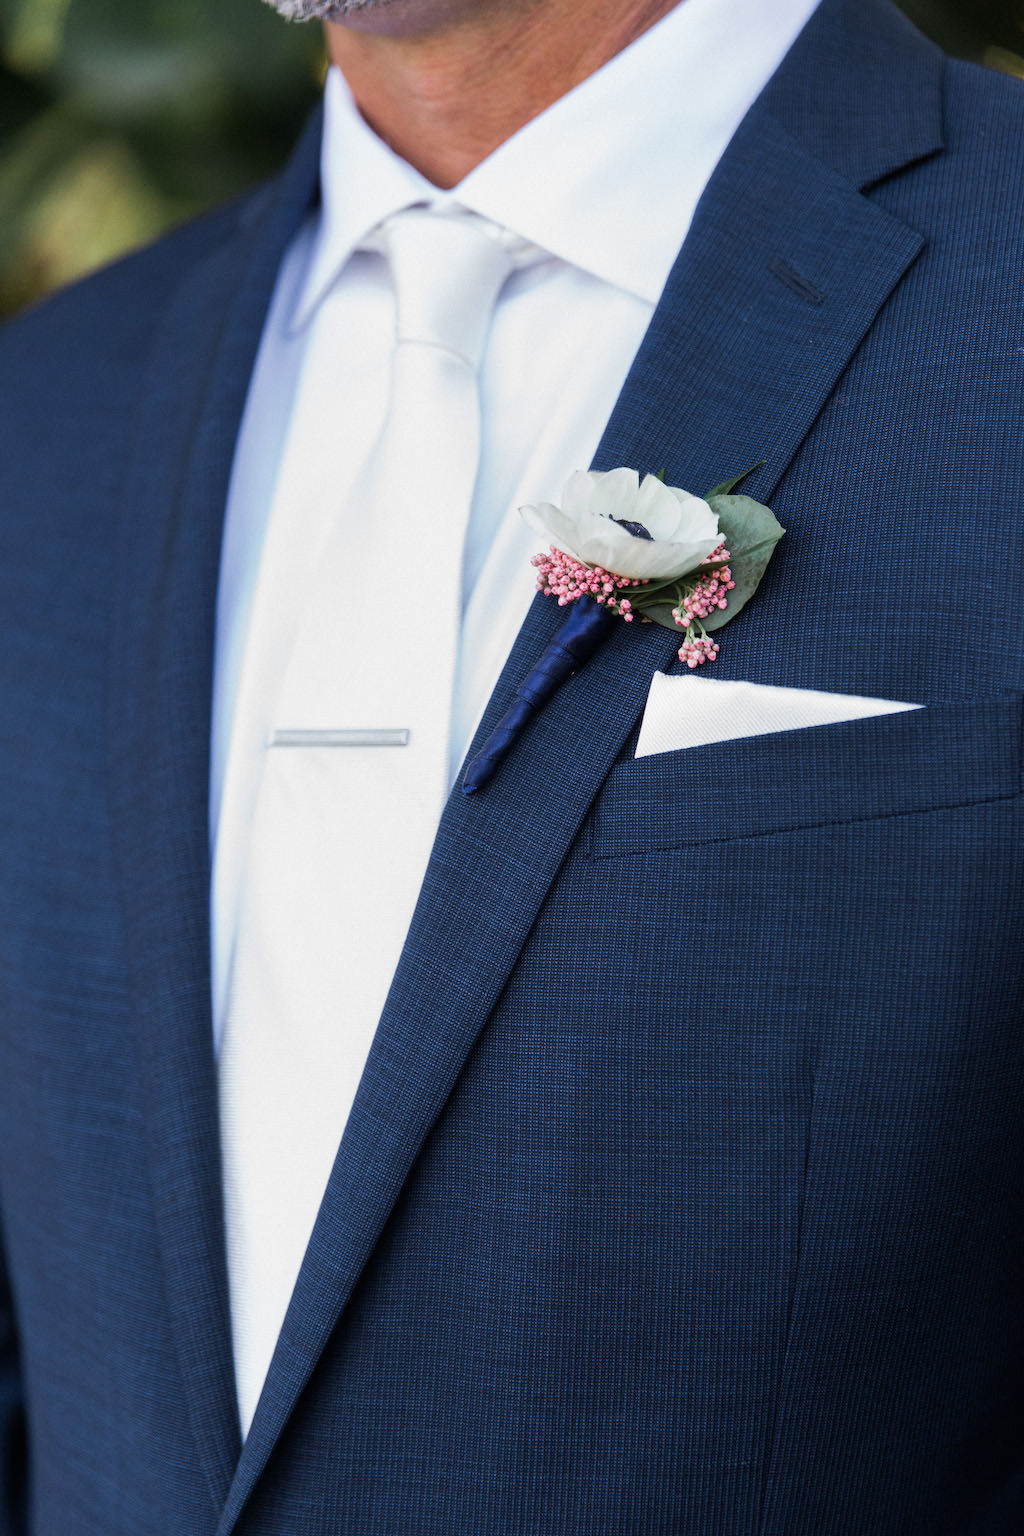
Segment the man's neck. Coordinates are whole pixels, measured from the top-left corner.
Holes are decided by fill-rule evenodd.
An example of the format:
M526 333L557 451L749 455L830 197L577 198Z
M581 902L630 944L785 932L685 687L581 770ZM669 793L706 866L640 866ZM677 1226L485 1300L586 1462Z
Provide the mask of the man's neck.
M328 54L344 75L363 117L388 145L438 187L451 188L511 135L608 61L674 7L678 0L534 0L533 5L470 7L423 31L370 30L353 24L327 24Z

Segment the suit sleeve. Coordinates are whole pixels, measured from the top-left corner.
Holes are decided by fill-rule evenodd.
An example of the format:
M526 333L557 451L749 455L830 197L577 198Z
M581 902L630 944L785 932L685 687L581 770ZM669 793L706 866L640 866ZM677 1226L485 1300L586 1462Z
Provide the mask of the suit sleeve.
M26 1424L17 1335L12 1301L3 1251L0 1245L0 1536L22 1536L27 1530L27 1499L28 1465Z

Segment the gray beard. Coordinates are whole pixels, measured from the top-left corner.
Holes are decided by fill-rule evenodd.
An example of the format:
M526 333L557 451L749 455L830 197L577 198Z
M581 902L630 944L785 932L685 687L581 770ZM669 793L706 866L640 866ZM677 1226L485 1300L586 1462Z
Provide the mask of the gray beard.
M296 22L338 19L357 12L383 8L391 0L264 0L287 20Z

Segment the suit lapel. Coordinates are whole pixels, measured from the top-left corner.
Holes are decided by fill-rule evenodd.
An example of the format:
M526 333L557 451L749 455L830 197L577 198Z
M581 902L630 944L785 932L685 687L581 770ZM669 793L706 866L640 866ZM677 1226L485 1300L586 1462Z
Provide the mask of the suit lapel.
M881 0L828 0L732 144L707 193L600 446L596 466L666 467L673 482L698 491L765 458L751 492L769 497L879 309L921 249L922 238L858 193L857 187L937 148L937 62L931 50ZM446 808L407 943L388 999L219 1529L228 1536L356 1282L411 1168L499 994L598 791L642 710L652 672L668 665L679 642L662 629L621 626L594 660L557 695L485 792L468 799L456 790ZM562 619L555 603L535 600L482 724L479 742ZM813 140L822 116L807 99L816 95L857 142L839 144L830 160ZM892 112L877 132L878 103L905 92L928 106ZM756 604L736 624L756 622Z
M197 1451L217 1509L223 1504L240 1447L230 1346L209 980L208 763L214 620L221 524L233 449L264 315L285 244L312 196L320 125L314 120L282 182L248 204L226 242L191 273L167 308L140 400L136 457L127 482L121 544L122 558L112 654L108 729L113 817L139 1023L139 1048L156 1216L172 1323Z

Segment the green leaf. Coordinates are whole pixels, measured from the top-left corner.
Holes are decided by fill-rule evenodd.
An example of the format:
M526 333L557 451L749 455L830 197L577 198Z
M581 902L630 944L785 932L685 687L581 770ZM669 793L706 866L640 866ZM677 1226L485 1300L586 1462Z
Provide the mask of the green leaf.
M649 618L658 624L677 633L682 641L685 635L685 631L677 625L671 616L674 603L668 602L662 603L658 602L650 607L644 606L642 610L644 617Z
M705 495L704 499L710 503L712 498L727 496L744 480L757 469L761 467L766 461L762 460L739 475L725 481L715 487Z
M720 530L730 554L729 565L735 586L728 595L726 608L715 612L700 622L705 633L720 629L739 613L755 592L778 543L785 531L769 508L748 497L721 493L710 493L707 499L718 520ZM650 584L649 588L630 593L635 611L684 639L688 633L672 619L672 610L677 605L679 591L699 579L699 571L683 577ZM723 563L717 560L699 569L704 572L717 568ZM700 628L694 628L694 635L700 634Z
M716 514L730 554L730 567L735 587L728 595L728 605L702 621L705 630L711 632L722 627L738 614L755 592L778 543L785 531L770 509L747 497L713 493L707 499Z

